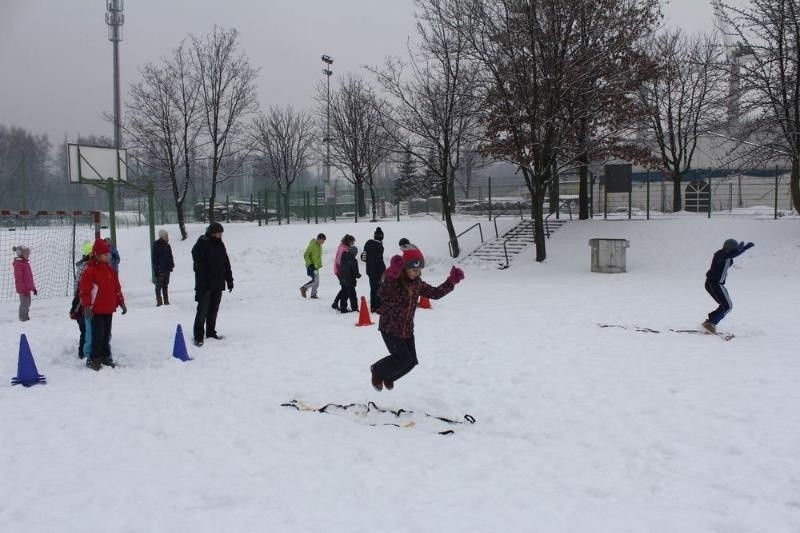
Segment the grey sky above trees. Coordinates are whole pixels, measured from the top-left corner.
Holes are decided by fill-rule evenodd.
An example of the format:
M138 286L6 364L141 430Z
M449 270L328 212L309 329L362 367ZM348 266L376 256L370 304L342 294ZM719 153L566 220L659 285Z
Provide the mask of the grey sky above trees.
M262 69L256 82L261 106L292 105L299 109L311 109L322 66L319 57L323 52L335 57L334 75L358 71L362 65L381 65L387 55L406 57L406 41L415 36L412 0L264 0L259 2L204 0L128 0L125 4L125 22L121 52L123 99L127 96L129 85L140 80L138 68L169 54L188 33L200 35L212 31L214 24L239 30L241 47L254 67ZM104 21L105 3L99 0L72 0L57 2L31 2L27 0L0 0L0 124L21 126L33 132L47 134L55 144L65 135L113 134L113 127L100 116L112 110L112 51ZM670 0L665 9L668 25L681 28L688 33L714 30L713 11L708 0ZM736 0L729 3L742 4L745 0Z

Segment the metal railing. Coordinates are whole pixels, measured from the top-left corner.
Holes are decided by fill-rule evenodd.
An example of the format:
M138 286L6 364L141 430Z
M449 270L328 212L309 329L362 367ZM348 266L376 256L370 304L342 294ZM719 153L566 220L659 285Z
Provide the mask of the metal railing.
M516 206L509 207L497 215L494 216L494 227L497 239L499 236L499 232L498 228L497 223L498 218L504 215L510 211L515 208L519 210L520 220L524 220L521 203L517 203Z
M451 239L448 243L449 250L451 257L455 257L453 250L453 243L457 241L458 238L475 228L477 226L480 234L481 244L483 244L484 240L481 224L480 223L476 223L471 226Z

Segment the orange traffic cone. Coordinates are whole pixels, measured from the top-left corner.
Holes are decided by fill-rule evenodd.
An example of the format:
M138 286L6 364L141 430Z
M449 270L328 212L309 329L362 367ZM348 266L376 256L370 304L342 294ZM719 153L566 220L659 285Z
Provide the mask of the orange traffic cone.
M368 305L364 296L362 296L361 301L358 322L354 325L359 326L366 326L373 325L373 322L371 320Z
M432 309L432 306L428 297L424 296L420 296L418 304L418 307L422 309Z

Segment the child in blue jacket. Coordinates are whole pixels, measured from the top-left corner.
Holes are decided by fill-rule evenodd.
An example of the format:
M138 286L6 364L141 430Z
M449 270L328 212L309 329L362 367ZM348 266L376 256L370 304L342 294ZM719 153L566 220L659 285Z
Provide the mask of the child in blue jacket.
M755 245L751 242L739 242L734 239L727 239L724 243L722 248L714 254L710 268L706 274L705 289L718 304L717 308L708 314L708 319L703 322L703 326L709 333L716 333L716 327L719 323L732 309L732 302L725 286L728 270L733 264L733 259Z

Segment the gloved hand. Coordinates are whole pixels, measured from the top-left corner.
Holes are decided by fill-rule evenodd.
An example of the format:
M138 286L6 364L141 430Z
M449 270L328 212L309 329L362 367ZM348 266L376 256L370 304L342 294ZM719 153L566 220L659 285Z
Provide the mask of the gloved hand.
M127 308L125 304L123 302L121 305L120 303L121 310L122 308L122 313L123 315L127 313Z
M453 266L447 279L451 284L455 285L464 279L465 275L462 269L457 267Z
M83 314L85 319L90 320L93 318L93 312L91 308L92 307L86 306L83 309Z
M33 292L33 295L38 295L38 290L35 289L31 292Z
M311 277L313 277L315 274L316 270L314 266L315 265L308 265L307 268L307 275Z
M404 263L402 258L400 255L396 255L391 258L390 265L386 270L385 273L386 278L390 279L395 280L399 277L403 269Z
M75 320L77 319L78 315L77 311L73 309L71 309L69 313L69 315L70 319Z
M755 246L753 242L749 242L743 246L745 250L751 248Z
M232 291L234 287L233 281L232 280L227 282L227 288L229 292L233 292Z
M361 274L360 273L356 275L356 278L361 278Z

